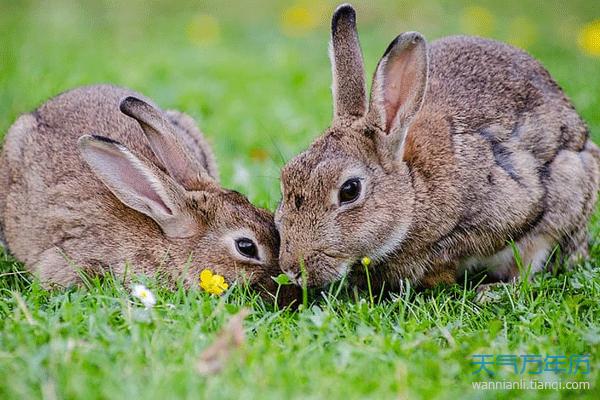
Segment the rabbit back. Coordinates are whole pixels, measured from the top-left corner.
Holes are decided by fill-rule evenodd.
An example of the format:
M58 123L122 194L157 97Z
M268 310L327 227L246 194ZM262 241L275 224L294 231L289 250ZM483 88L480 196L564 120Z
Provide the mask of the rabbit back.
M422 109L406 139L405 161L413 168L422 172L416 176L417 196L423 200L417 203L413 231L415 240L406 242L404 255L397 256L400 265L411 265L411 269L425 271L432 265L444 264L458 259L464 269L478 265L497 265L498 279L507 279L516 272L503 266L511 264L512 250L506 245L509 240L515 241L526 262L531 261L538 270L559 243L566 255L586 255L586 224L596 201L600 178L598 148L589 138L589 130L560 88L541 64L520 50L498 42L472 37L448 37L432 43L429 50L430 62L428 89Z

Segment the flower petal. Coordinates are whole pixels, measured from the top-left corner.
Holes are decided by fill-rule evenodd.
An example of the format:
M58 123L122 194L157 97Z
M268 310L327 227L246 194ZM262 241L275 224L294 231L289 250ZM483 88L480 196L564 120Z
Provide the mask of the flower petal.
M202 269L200 276L200 280L203 282L208 282L213 278L213 274L211 270L209 269L204 269L203 271Z
M221 286L225 281L224 282L224 277L220 275L215 275L213 278L213 284L218 285L216 286Z
M221 295L223 293L223 289L217 286L216 285L213 289L212 293L216 295Z
M138 284L136 284L132 286L132 292L133 296L140 298L142 293L145 291L147 291L147 289L144 285Z

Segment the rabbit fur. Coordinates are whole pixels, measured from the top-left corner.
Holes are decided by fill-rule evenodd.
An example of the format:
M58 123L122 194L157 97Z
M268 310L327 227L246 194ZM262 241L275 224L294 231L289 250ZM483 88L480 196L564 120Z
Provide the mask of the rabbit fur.
M213 152L191 117L177 111L161 111L148 99L130 90L108 85L98 85L74 89L49 100L32 113L22 115L9 130L0 158L0 224L10 251L47 285L67 286L81 281L80 270L92 275L102 275L110 271L122 276L126 273L159 274L171 282L181 278L187 286L197 285L200 271L208 267L230 282L244 275L253 284L269 290L275 289L271 276L279 274L277 259L278 239L271 212L255 207L241 194L220 187ZM236 241L240 238L251 240L256 247L256 258L246 257L237 250Z
M333 74L334 115L332 125L303 152L287 163L281 171L282 200L274 216L281 236L280 266L295 282L301 282L301 264L306 268L309 286L323 286L349 273L351 280L364 284L365 272L359 261L364 256L371 257L370 274L374 288L401 289L404 280L426 287L442 282L453 282L466 271L483 270L492 281L517 280L519 271L509 242L513 241L524 262L534 272L542 270L558 245L564 258L574 260L587 254L586 224L595 206L600 178L600 150L590 139L588 128L556 82L538 62L519 49L492 40L463 36L446 37L428 44L419 32L400 34L386 49L373 77L370 101L367 97L363 62L357 34L355 12L350 5L341 5L333 14L330 52ZM358 181L361 189L356 200L342 204L340 190L350 180Z

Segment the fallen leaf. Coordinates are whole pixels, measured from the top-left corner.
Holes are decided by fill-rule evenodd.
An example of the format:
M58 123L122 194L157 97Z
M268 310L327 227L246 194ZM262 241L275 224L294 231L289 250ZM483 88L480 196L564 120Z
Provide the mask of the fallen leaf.
M245 341L245 336L243 328L243 321L251 312L247 309L242 309L229 320L227 324L217 335L217 339L201 353L197 365L197 370L199 374L205 376L217 374L222 370L230 356L232 351L242 346Z

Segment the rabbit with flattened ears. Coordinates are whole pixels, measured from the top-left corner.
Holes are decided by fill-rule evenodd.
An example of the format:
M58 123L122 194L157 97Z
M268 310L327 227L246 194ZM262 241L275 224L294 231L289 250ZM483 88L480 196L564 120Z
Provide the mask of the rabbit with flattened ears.
M271 277L279 273L277 258L278 236L271 213L255 207L241 194L220 187L212 150L190 117L177 111L162 111L138 93L111 85L98 85L74 89L49 100L32 113L21 116L9 130L0 158L0 222L9 250L47 285L65 286L81 281L80 269L91 275L101 275L110 271L122 276L128 267L131 273L160 274L172 282L181 278L188 286L197 285L200 271L207 267L231 282L244 275L254 286L274 293L275 285Z

